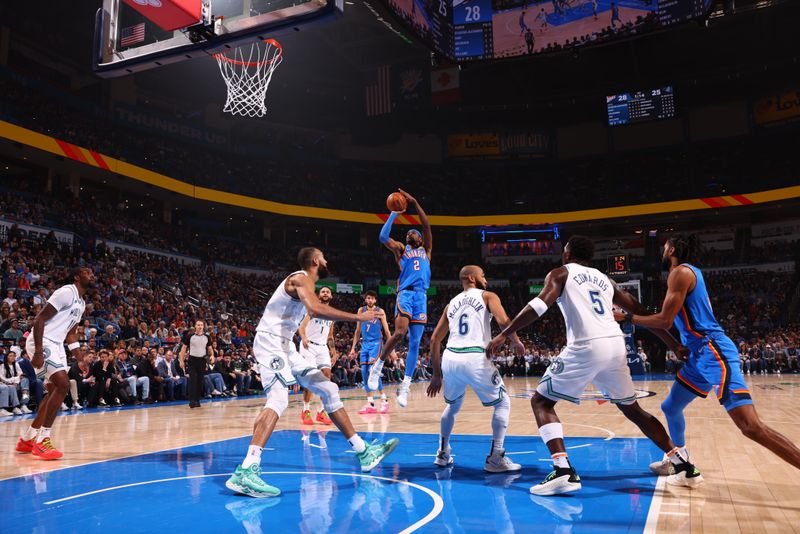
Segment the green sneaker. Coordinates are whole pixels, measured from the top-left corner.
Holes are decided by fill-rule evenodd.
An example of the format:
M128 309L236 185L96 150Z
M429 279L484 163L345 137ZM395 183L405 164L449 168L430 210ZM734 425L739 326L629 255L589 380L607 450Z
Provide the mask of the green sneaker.
M357 455L361 465L362 472L369 472L375 467L389 454L396 448L399 443L399 439L393 438L382 444L373 444L367 445L365 450Z
M279 496L281 493L279 489L265 483L260 477L261 470L257 463L246 469L238 465L235 472L226 482L226 487L232 491L256 498L275 497Z

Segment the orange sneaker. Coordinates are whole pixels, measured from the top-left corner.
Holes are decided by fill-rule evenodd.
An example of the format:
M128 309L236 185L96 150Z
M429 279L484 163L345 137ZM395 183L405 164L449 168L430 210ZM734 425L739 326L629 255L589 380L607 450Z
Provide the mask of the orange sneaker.
M313 419L312 419L310 410L304 410L301 414L301 420L304 425L312 425L314 424Z
M56 449L55 449L49 436L42 441L34 444L32 450L33 455L43 460L53 460L60 459L64 454Z
M35 439L28 440L24 440L21 436L17 443L15 451L22 453L31 453L35 444Z
M317 413L316 420L318 422L325 425L332 425L332 422L324 410Z

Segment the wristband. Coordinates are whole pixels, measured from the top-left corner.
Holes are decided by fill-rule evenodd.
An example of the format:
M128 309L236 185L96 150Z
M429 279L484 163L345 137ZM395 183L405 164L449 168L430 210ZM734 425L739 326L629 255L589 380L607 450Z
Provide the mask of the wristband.
M538 314L539 318L546 313L548 309L547 304L543 300L538 297L536 297L527 304Z
M68 349L71 351L75 350L81 347L79 342L74 342L69 344L68 345Z

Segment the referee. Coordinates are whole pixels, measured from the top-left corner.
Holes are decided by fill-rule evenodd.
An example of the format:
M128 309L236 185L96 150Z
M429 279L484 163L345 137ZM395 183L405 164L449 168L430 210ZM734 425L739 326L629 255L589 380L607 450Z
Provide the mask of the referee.
M212 350L210 338L204 332L205 323L201 320L196 320L194 328L194 333L187 331L182 340L182 344L179 355L180 364L188 375L188 386L189 408L199 408L203 390L203 381L206 364L206 357L212 355ZM189 354L188 369L185 365L187 349Z

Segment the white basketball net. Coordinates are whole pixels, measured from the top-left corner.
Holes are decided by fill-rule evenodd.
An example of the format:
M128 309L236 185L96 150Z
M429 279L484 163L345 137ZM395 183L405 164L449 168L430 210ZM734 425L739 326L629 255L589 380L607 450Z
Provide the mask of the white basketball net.
M272 38L252 44L249 48L245 46L235 49L227 55L220 53L214 55L227 86L227 98L223 111L236 115L251 117L263 117L267 110L265 103L265 96L273 74L283 59L281 45Z

